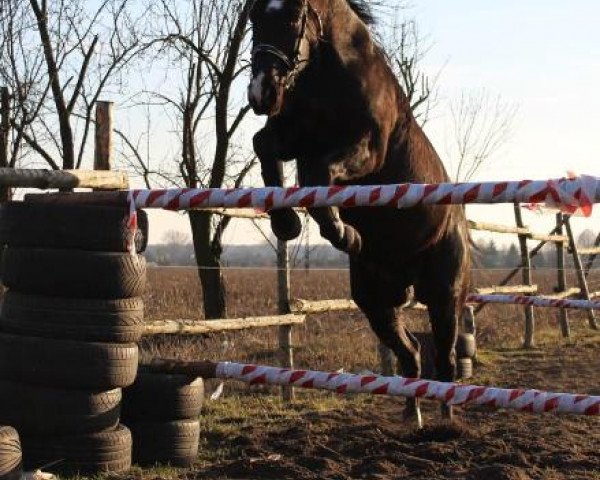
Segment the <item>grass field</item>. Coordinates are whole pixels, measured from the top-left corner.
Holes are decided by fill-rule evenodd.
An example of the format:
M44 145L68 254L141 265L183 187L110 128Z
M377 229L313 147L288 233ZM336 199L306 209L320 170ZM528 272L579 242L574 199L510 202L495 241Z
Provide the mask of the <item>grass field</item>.
M300 392L293 406L282 405L276 388L252 388L229 382L221 399L206 403L202 416L201 450L196 470L188 473L169 469L134 471L135 478L400 478L435 479L458 478L523 480L527 479L600 478L600 436L597 419L553 415L539 416L500 411L496 412L470 407L460 414L460 423L451 429L438 422L437 405L428 401L423 408L428 427L422 432L414 432L401 422L401 399L339 396L318 392ZM589 329L584 312L571 314L573 337L567 340L560 338L557 310L536 310L537 344L535 350L522 351L523 317L521 307L495 306L484 309L477 319L481 364L472 383L512 387L523 387L600 394L600 336ZM295 362L297 367L323 370L378 371L376 341L361 313L343 312L310 316L305 326L294 329ZM194 359L208 359L277 364L277 328L199 338L161 337L145 341L142 347L144 360L157 355ZM150 269L150 288L146 299L147 319L201 319L200 291L195 269ZM225 272L228 294L228 317L274 314L277 310L275 270L232 270ZM296 271L292 273L292 296L311 299L343 298L350 295L346 271ZM428 322L423 312L408 312L405 318L413 331L428 331ZM506 272L475 272L474 285L496 284ZM534 273L541 291L550 292L555 281L553 270ZM589 281L594 289L600 278L595 271ZM215 388L215 382L208 382L208 392Z

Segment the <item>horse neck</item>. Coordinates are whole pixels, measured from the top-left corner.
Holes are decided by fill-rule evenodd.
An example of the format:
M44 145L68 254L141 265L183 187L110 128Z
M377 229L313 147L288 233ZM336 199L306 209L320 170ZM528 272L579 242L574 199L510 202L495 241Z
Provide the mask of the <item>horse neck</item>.
M321 14L321 19L323 23L324 36L324 40L332 46L338 53L343 63L347 63L358 60L365 48L372 48L374 44L368 28L350 7L346 0L311 0L312 4Z

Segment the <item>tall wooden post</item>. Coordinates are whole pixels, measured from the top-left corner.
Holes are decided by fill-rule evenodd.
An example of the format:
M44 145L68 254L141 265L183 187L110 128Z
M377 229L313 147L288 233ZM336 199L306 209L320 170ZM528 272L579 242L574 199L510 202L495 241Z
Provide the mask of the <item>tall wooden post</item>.
M5 168L10 166L10 155L9 151L10 147L10 111L11 107L10 102L10 91L8 87L1 87L0 90L0 167ZM11 189L8 187L0 188L0 203L5 203L11 199Z
M522 274L523 284L528 285L532 285L531 260L527 243L527 235L519 234L519 239L522 267ZM535 326L534 311L532 306L528 305L524 306L525 318L525 329L524 348L532 348L535 343L534 337L535 335ZM524 228L525 226L523 222L521 209L519 204L514 205L515 218L517 227Z
M114 104L111 102L97 102L96 109L95 149L94 164L94 170L111 170L113 161L113 108Z
M570 247L572 254L581 293L581 299L590 300L590 294L585 274L584 273L581 259L579 255L578 250L573 233L569 217L567 217L565 224ZM588 310L588 319L590 327L595 330L598 330L598 327L594 312L593 310Z
M558 275L557 293L566 291L566 281L565 258L565 251L564 244L560 242L555 243L557 260L557 277ZM570 328L567 309L561 308L559 311L559 320L562 336L566 338L570 337ZM563 233L563 225L564 221L562 213L557 213L556 220L557 234L562 235Z
M290 314L290 276L289 259L287 242L279 241L278 239L277 246L278 286L278 308L279 314ZM294 368L293 358L292 335L292 325L279 326L279 345L281 362L282 368ZM282 398L285 402L289 402L293 400L295 395L293 387L282 386Z

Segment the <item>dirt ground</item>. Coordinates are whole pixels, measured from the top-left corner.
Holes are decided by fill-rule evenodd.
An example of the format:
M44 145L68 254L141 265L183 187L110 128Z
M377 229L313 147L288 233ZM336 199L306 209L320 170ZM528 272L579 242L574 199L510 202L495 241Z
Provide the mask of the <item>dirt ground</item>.
M346 399L336 408L320 412L302 412L295 418L257 416L256 421L249 420L235 433L204 432L203 448L225 451L224 459L200 467L193 476L197 478L348 479L355 478L378 479L399 478L424 479L522 480L533 479L600 479L600 434L598 418L548 414L536 415L469 407L458 412L459 421L452 427L438 420L437 405L431 401L424 404L425 429L421 431L410 430L401 420L401 399L362 397L356 400ZM600 338L582 340L571 346L564 346L529 352L509 350L484 356L485 364L478 367L475 381L491 381L507 387L522 385L543 389L600 394L598 363L600 356ZM219 419L225 424L236 421L234 417Z
M383 479L405 478L416 479L524 480L531 479L600 479L600 419L569 415L537 415L470 407L458 411L458 421L452 426L440 422L436 402L424 402L423 409L426 428L417 432L401 421L403 399L368 396L343 396L311 391L299 391L293 406L283 405L275 388L250 389L243 384L228 382L222 399L206 402L201 418L200 454L194 471L154 470L135 471L129 476L137 479L175 478L196 479L347 479L354 478ZM522 309L500 306L486 309L478 318L478 339L481 363L469 383L600 395L600 335L590 331L584 314L572 314L573 339L567 341L559 337L556 311L536 310L538 348L522 351ZM295 354L297 367L332 371L342 367L351 372L377 371L376 342L364 318L358 313L337 313L310 318L305 326L295 330ZM142 348L146 357L158 355L277 364L277 329L264 329L197 339L156 339ZM259 273L240 273L231 278L229 294L232 316L271 312L277 306L271 276ZM155 288L147 300L149 318L159 318L170 312L172 317L187 318L196 310L196 290L189 272L189 294L176 296L169 290L182 288L181 277L175 273L161 276L160 288ZM307 298L334 298L347 295L347 285L341 274L322 272L308 278L299 273L293 282L296 296ZM409 313L406 320L414 331L429 330L425 315ZM549 289L553 278L540 276L539 280L547 281ZM208 394L215 389L216 383L207 384ZM485 284L492 284L495 278L484 278Z

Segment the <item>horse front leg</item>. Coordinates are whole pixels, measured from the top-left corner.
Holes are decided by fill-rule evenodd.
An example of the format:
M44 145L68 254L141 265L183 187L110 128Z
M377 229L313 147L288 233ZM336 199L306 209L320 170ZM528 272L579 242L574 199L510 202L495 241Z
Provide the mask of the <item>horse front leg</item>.
M358 255L362 248L362 239L358 231L351 226L344 223L339 216L339 209L335 207L308 208L309 213L319 226L321 236L330 241L334 247L351 255ZM327 186L331 184L331 177L329 169L326 165L302 159L298 161L298 172L299 182L301 186Z
M283 162L278 147L279 142L273 131L267 128L263 128L254 137L253 141L255 153L259 159L261 166L261 173L265 186L283 187L284 180L283 169ZM301 222L297 214L290 208L282 208L268 211L271 222L271 228L276 237L280 240L285 241L289 241L299 236L301 232L302 226Z

